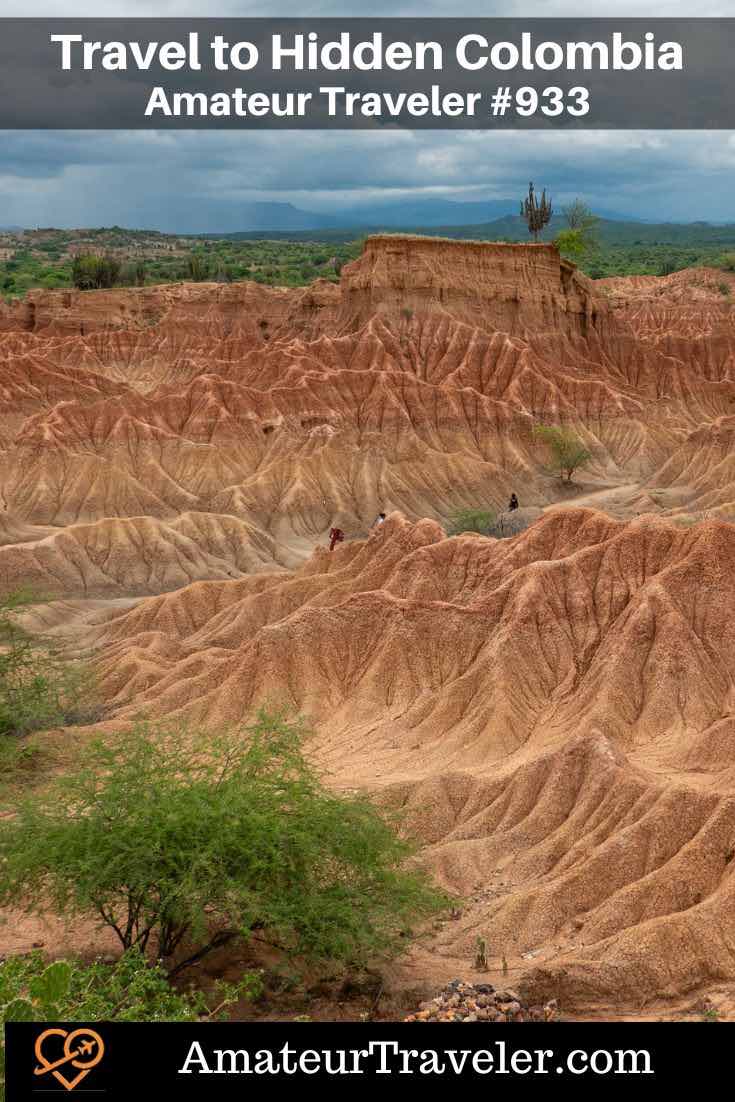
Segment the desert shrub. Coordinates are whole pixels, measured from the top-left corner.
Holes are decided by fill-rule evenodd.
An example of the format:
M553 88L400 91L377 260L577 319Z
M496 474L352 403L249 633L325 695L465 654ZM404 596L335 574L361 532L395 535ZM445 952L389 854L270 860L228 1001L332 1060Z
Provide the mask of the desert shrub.
M98 961L87 963L76 960L60 960L49 964L39 952L7 957L0 962L0 1023L24 1021L182 1021L186 1022L225 1019L228 1009L240 998L257 996L263 987L258 972L245 972L237 984L216 984L209 998L197 990L176 991L159 963L149 964L138 950L132 949L112 963ZM4 1050L0 1046L0 1101L4 1098Z
M551 426L539 425L534 427L534 436L541 440L549 449L551 460L551 469L564 480L570 482L575 471L589 462L592 457L591 453L574 431L563 426Z
M447 529L447 535L453 536L466 532L474 532L485 535L489 533L495 522L495 512L487 510L469 508L458 511L449 518Z
M191 1021L222 1016L226 1008L242 997L254 997L260 993L262 985L259 972L246 972L236 985L217 985L209 999L199 990L177 990L172 987L164 970L158 962L150 964L138 950L131 949L114 962L95 961L87 963L76 960L60 960L49 964L40 952L7 957L0 964L0 1021L100 1021L109 1020L132 1021Z
M13 818L0 823L0 902L32 911L96 917L115 932L124 949L156 947L158 957L169 958L186 943L189 954L176 970L236 936L259 937L306 961L352 962L401 946L410 921L435 911L445 901L421 872L404 867L412 849L366 799L329 793L302 754L303 726L279 713L260 712L251 727L214 737L178 729L143 725L85 746L82 766L43 794L20 802Z
M59 647L50 641L23 629L17 621L18 613L37 599L25 591L16 591L0 600L0 736L23 735L57 725L84 722L95 715L94 692L90 675L80 663L70 661Z
M729 284L723 281L718 284L718 289L721 295L726 296L730 296L731 293L731 289Z
M735 252L731 252L725 254L718 259L718 265L722 270L729 271L735 271Z

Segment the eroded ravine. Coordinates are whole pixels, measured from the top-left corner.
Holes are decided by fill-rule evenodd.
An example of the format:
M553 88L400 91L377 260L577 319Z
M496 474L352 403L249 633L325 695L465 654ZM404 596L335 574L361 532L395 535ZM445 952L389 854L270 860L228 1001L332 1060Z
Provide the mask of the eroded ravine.
M734 410L735 318L708 272L591 284L547 246L494 245L386 236L369 239L361 258L343 270L341 283L290 291L251 284L174 286L117 292L33 292L26 303L0 308L0 587L30 585L53 599L33 613L36 623L93 652L114 724L145 712L194 718L204 727L243 721L260 701L277 698L312 718L316 732L309 749L337 786L366 786L405 811L438 878L465 899L460 918L448 922L401 967L446 979L467 966L477 934L488 936L493 967L505 956L516 979L563 993L568 1005L624 1005L735 981L732 863L735 850L735 525ZM461 507L503 508L512 490L519 494L527 527L509 539L446 538L442 524ZM551 476L533 425L562 422L573 427L593 455L569 489ZM330 555L325 534L336 523L348 538ZM390 514L382 528L370 528L380 510Z

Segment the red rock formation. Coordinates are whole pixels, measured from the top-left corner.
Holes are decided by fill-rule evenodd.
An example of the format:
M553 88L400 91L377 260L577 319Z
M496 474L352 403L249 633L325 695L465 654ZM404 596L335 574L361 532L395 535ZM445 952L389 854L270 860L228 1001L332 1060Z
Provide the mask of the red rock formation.
M448 924L431 951L453 974L481 933L540 989L554 985L566 998L683 992L717 977L733 982L732 851L735 527L711 516L734 516L735 318L715 272L590 283L549 246L478 244L385 235L370 239L361 258L343 270L340 287L321 282L302 290L198 284L112 292L37 292L19 305L0 309L0 588L29 583L66 601L43 612L46 621L75 630L97 648L103 684L120 723L141 710L193 717L204 725L243 720L257 702L278 697L312 716L318 729L310 749L338 783L370 785L406 809L439 878L469 899L459 922ZM511 540L445 536L441 523L461 507L501 507L513 489L524 506L555 507ZM549 473L532 426L560 421L572 425L593 453L576 504ZM349 537L330 555L324 537L334 523ZM369 527L380 509L392 514L380 529Z
M98 629L104 680L122 719L144 707L192 717L205 725L243 721L258 702L278 700L312 716L318 729L310 750L338 784L382 787L384 801L402 806L438 878L466 899L460 921L446 925L432 951L451 971L470 959L478 933L518 968L528 952L545 965L545 976L530 974L526 982L579 1003L589 996L626 999L682 993L712 979L735 980L735 961L728 947L735 932L731 863L735 836L732 689L735 673L735 527L715 521L685 531L658 517L620 523L592 510L555 510L509 542L462 537L448 540L430 520L411 525L395 513L366 540L317 553L296 574L194 584L173 595L150 599Z

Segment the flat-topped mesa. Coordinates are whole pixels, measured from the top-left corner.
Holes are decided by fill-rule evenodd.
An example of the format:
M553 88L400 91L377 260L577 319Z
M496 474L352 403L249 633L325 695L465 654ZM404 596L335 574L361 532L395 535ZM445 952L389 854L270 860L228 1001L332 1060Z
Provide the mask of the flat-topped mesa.
M342 320L360 324L376 313L408 317L408 312L443 311L469 323L518 335L556 330L568 335L585 336L590 326L596 327L609 313L606 299L595 294L591 281L579 273L575 266L562 258L554 244L515 244L471 241L395 234L369 236L360 257L342 270Z

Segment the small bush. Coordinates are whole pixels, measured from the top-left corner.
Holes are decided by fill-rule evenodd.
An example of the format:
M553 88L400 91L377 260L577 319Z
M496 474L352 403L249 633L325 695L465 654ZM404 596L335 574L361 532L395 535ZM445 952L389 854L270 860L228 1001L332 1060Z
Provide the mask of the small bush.
M68 1022L125 1021L180 1021L221 1020L227 1017L227 1010L242 997L253 998L262 991L259 972L245 972L237 984L216 984L209 1000L201 991L178 991L173 988L160 964L149 965L139 951L131 950L112 964L97 961L90 964L74 960L59 960L49 964L40 952L8 957L0 962L0 1025L7 1022L60 1021ZM5 1097L5 1052L0 1046L0 1101Z
M721 295L729 297L731 293L731 289L729 284L725 282L720 282L718 285L718 289Z
M242 997L253 997L260 993L262 986L259 972L246 972L237 985L220 986L215 989L212 1009L201 991L178 991L172 987L160 964L149 965L138 950L130 950L113 963L98 961L86 964L76 960L60 960L49 964L40 952L8 957L0 963L0 1021L99 1021L108 1020L131 1021L194 1021L204 1017L220 1017L228 1006Z
M454 536L466 532L474 532L484 535L489 533L495 522L495 513L489 510L475 509L465 509L457 512L450 517L447 528L447 535Z
M735 272L735 252L731 252L723 255L718 262L718 266L725 271Z
M588 247L581 230L573 228L567 228L559 232L555 238L554 243L562 256L577 262L584 256L588 249Z
M410 921L437 910L445 901L420 872L404 868L412 851L366 799L328 793L302 754L303 725L262 711L252 727L214 738L169 728L143 726L85 745L83 766L40 796L20 802L13 817L0 823L0 902L31 911L94 917L115 932L124 949L155 946L158 957L169 958L185 944L190 953L177 970L233 938L259 936L307 962L352 962L401 947Z
M95 714L91 677L81 664L70 661L58 647L48 640L25 631L17 621L18 613L38 599L28 592L18 591L0 599L0 735L21 735L59 725L83 722Z

